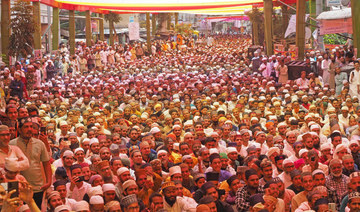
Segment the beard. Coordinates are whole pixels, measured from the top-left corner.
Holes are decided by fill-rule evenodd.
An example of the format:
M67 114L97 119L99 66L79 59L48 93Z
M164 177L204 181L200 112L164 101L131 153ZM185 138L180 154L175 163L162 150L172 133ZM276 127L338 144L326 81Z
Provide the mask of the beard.
M336 174L334 173L330 173L335 177L341 177L342 173L341 171L340 173Z
M165 196L165 201L171 206L173 206L174 205L176 201L176 197L170 197L170 198Z
M112 183L113 181L113 175L109 175L111 176L103 176L103 179L105 183Z

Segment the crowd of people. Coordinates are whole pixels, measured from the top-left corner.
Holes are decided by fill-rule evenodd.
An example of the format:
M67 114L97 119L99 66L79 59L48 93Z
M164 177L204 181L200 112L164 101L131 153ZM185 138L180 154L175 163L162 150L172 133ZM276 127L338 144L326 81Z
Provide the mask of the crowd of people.
M154 41L149 52L143 43L109 45L100 41L88 48L84 43L77 43L75 56L70 54L66 45L61 45L58 54L35 58L22 59L13 66L1 65L0 95L1 99L0 128L0 199L1 211L45 211L54 212L77 211L106 212L131 211L153 212L162 211L176 212L187 211L211 212L215 211L288 212L314 211L319 212L337 211L346 212L360 211L360 104L360 66L351 47L338 47L332 50L308 52L305 60L310 72L304 69L299 79L291 79L288 64L292 60L290 55L265 55L263 48L251 50L251 40L241 35L214 35L195 39L191 37L167 41ZM8 188L15 183L19 188L15 191ZM349 72L343 67L353 67Z

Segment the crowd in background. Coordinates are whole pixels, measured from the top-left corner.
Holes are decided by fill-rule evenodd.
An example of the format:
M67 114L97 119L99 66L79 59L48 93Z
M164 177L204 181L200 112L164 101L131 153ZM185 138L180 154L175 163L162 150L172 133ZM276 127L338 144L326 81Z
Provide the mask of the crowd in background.
M242 35L211 35L197 38L178 37L165 41L153 41L150 49L140 42L110 46L104 41L88 47L82 42L77 43L75 55L71 55L66 45L62 44L57 54L36 58L32 57L21 59L12 66L1 65L0 95L1 99L0 110L0 203L3 211L48 211L52 212L77 211L148 211L153 212L210 211L293 212L310 211L323 212L334 211L349 212L360 211L360 128L360 65L352 47L346 46L324 51L309 51L306 55L304 68L296 79L291 79L291 54L265 55L263 48L252 49L250 39ZM12 181L19 187L17 197L8 188Z

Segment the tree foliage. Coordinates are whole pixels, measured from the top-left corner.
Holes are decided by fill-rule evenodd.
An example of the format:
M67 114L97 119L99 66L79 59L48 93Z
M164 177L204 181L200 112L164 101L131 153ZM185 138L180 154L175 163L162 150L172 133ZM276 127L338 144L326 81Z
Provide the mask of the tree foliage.
M104 17L106 21L116 23L120 22L122 19L119 14L113 13L114 12L109 12L107 15L106 13Z
M344 45L346 43L346 39L343 37L339 35L335 34L326 34L328 35L324 35L324 43L329 44L337 44Z
M175 30L178 34L179 33L183 35L192 35L192 34L194 30L192 28L191 24L187 24L181 23L182 24L178 24L175 26Z
M34 34L36 28L34 19L33 14L33 7L29 1L16 0L15 3L11 9L11 19L10 23L11 33L9 47L9 55L12 56L20 56L20 55L24 56L32 54L34 41L33 36L33 32Z

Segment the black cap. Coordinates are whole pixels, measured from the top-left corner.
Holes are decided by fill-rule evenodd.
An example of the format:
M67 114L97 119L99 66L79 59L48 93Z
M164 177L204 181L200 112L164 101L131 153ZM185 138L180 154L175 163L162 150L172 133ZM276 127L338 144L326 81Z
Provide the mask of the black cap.
M206 194L206 191L210 188L215 187L215 185L211 182L207 182L205 183L201 186L201 190L204 191L202 192Z
M58 167L55 172L55 175L61 176L63 178L69 177L67 175L66 169L63 167Z
M212 163L214 159L219 158L220 158L220 155L218 153L214 153L210 155L209 160L210 158L210 163Z
M54 189L55 191L57 187L62 185L66 185L67 183L67 181L63 180L58 180L53 183Z

